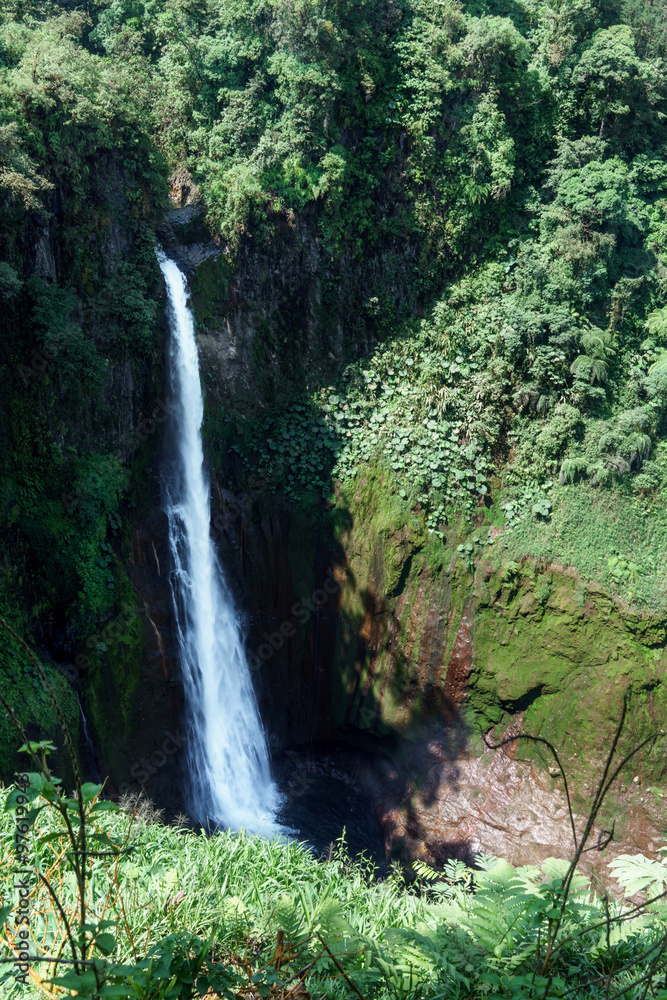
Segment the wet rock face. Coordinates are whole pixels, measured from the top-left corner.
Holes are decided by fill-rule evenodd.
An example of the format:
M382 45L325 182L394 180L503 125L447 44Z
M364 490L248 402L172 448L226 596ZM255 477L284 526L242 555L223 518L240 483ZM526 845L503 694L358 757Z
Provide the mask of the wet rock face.
M184 810L183 788L187 727L182 711L182 682L168 576L170 565L166 516L159 506L152 506L132 526L127 563L132 588L115 617L99 635L105 652L92 652L85 673L86 709L94 728L98 771L107 782L107 791L116 796L144 794L171 817Z
M333 730L331 711L331 679L335 671L334 654L340 587L332 574L322 537L320 506L297 509L283 497L269 499L263 495L235 497L216 483L213 494L213 530L227 581L233 594L246 637L247 655L263 721L274 752L288 745L332 738Z
M205 262L193 275L191 287L198 324L202 369L211 373L211 392L217 404L245 416L253 415L271 405L291 398L310 381L329 381L345 361L366 349L372 340L370 325L362 320L356 324L357 345L343 331L344 302L359 297L352 274L345 275L336 289L327 265L328 259L311 227L301 220L292 227L280 224L270 245L247 239L233 259L222 254Z
M497 740L525 733L547 736L560 749L574 796L579 832L626 690L632 699L622 746L625 753L662 724L664 662L653 653L661 626L624 617L607 596L590 586L582 602L580 583L559 567L525 567L504 581L501 565L480 564L474 577L456 558L455 550L425 537L417 527L383 515L380 502L345 512L306 510L279 499L235 498L220 488L216 502L219 547L233 590L246 616L247 637L262 712L276 752L283 746L339 738L351 753L361 742L372 739L376 764L363 763L361 782L373 803L389 856L407 861L416 855L436 863L452 856L470 860L479 850L504 856L515 864L536 863L547 856L571 856L573 841L560 777L548 773L553 760L521 742L493 753L483 748L480 731ZM660 843L659 801L643 790L662 780L666 754L659 748L638 763L637 783L620 783L592 836L591 845L616 816L615 839L605 853L587 852L581 867L602 869L615 853L637 849L649 855ZM302 609L328 578L338 585L316 613ZM268 644L286 622L297 630L284 643Z
M295 215L267 217L267 231L248 233L233 251L207 230L199 194L185 170L171 177L170 192L172 206L158 232L161 244L187 274L197 324L201 363L211 408L242 419L289 400L315 383L326 384L338 375L342 366L366 353L377 337L380 316L415 316L420 310L420 295L414 281L416 249L409 245L389 242L360 258L347 251L332 257L321 234L317 205Z
M572 826L562 781L521 756L521 744L511 743L497 751L488 750L476 757L466 751L467 735L464 726L453 724L442 728L431 727L412 739L395 742L391 748L357 738L290 748L275 755L274 770L284 800L280 819L322 854L331 853L344 828L350 853L365 853L383 873L394 863L401 863L408 878L413 874L412 863L419 859L437 868L454 858L474 867L480 853L505 858L514 866L539 865L547 858L571 859L575 850ZM618 854L639 852L657 860L664 837L664 818L650 796L638 788L615 802L593 829L577 868L619 892L607 866ZM586 805L582 800L573 807L574 828L579 841L587 822ZM507 738L521 727L518 718L509 728ZM608 821L615 814L615 825Z
M452 753L451 739L442 736L429 738L404 766L379 761L366 777L389 860L398 860L409 867L416 857L436 867L453 858L472 864L480 852L504 858L514 865L539 864L549 857L571 859L575 850L571 819L560 776L556 779L521 756L521 744L511 743L497 751L487 750L475 758L464 751ZM615 801L594 826L578 866L586 874L596 873L606 884L611 881L608 865L618 854L639 852L659 860L658 848L664 840L664 819L652 796L644 796L639 788ZM580 801L572 811L576 836L580 838L587 822L586 802ZM509 736L522 725L518 718L509 729Z

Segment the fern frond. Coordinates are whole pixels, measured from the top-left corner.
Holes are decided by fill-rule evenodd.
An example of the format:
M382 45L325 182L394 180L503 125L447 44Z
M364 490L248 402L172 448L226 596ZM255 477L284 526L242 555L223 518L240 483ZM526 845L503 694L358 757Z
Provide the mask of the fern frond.
M667 342L667 307L655 310L648 315L647 322L647 328L652 338L658 342Z
M326 899L317 907L317 928L326 936L330 936L335 933L350 936L354 934L353 928L345 915L342 903L338 900L332 899Z
M477 891L470 904L468 913L462 916L461 923L469 929L476 940L490 952L494 952L507 939L514 939L515 931L535 897L535 888L532 884L527 886L524 877L520 875L505 861L498 861L492 869L477 875Z
M378 963L383 970L386 978L394 987L407 992L426 978L433 981L442 977L451 983L470 989L470 979L464 974L474 972L481 957L481 951L465 944L462 931L448 933L446 940L423 935L416 931L395 928L386 932L383 941L384 947Z
M608 368L605 360L596 358L592 360L591 373L590 379L592 383L596 383L600 384L607 381L608 374Z
M288 938L293 940L299 937L304 931L304 924L302 915L298 911L298 902L286 894L283 894L278 901L272 914L274 925L277 929L282 930Z
M581 337L581 344L586 354L590 357L603 360L614 353L613 342L613 337L609 332L593 326L591 329L583 333Z
M581 354L574 359L570 366L571 373L592 384L606 382L608 373L607 361L602 358L594 357L585 354Z
M660 357L650 366L649 370L649 374L661 372L667 370L667 353L665 353Z
M570 366L570 372L586 380L590 380L592 365L592 359L585 354L581 354L574 359Z
M561 483L564 484L574 483L584 476L588 473L587 463L581 459L573 458L575 459L565 459L561 466L559 477Z
M569 861L559 858L546 858L542 864L542 871L547 875L553 879L563 879L569 869L570 865ZM589 878L578 871L576 871L571 882L571 892L578 892L590 888L591 882Z
M613 871L614 876L621 885L625 887L625 896L629 897L638 892L646 890L649 895L656 895L665 891L667 887L667 858L660 861L653 861L640 854L636 855L620 855L607 866Z
M419 877L427 881L432 882L441 878L442 874L438 872L422 860L418 859L412 862L412 867Z
M475 861L476 867L481 871L487 871L493 869L498 863L499 859L494 855L481 852L475 856Z

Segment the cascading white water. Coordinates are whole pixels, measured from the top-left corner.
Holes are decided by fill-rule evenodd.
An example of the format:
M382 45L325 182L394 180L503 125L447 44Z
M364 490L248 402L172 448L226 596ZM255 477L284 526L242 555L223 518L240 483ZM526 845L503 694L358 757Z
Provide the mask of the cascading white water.
M90 777L95 783L99 783L100 779L99 773L97 767L95 751L90 735L79 693L75 690L76 697L80 713L82 727L83 745L85 752L85 765L90 771Z
M165 488L173 571L171 581L189 722L188 751L190 771L189 802L193 817L211 828L221 826L270 835L278 830L275 818L280 796L271 776L268 748L251 681L237 617L210 536L210 489L204 470L201 432L203 402L193 318L188 302L185 278L175 262L159 253L160 265L166 284L170 309L171 346L169 356L176 456Z

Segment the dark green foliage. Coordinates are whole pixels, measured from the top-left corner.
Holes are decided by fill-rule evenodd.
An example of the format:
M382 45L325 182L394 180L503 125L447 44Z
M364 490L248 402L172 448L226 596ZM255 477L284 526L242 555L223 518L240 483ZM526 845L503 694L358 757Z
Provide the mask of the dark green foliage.
M90 18L70 5L7 5L0 13L0 398L0 602L59 662L73 662L79 641L85 640L115 605L124 572L117 557L121 499L129 478L122 460L130 448L118 432L117 371L140 376L157 342L157 268L154 253L154 225L166 191L162 161L151 137L147 97L133 64L114 64L90 49ZM26 711L41 720L38 700L27 701Z
M31 737L48 735L60 738L58 720L38 672L25 653L3 630L0 636L0 689L20 722ZM60 707L72 732L76 735L79 729L79 710L75 695L66 678L53 663L44 663L43 668L50 683L57 696ZM14 775L21 762L16 752L19 745L16 734L4 709L0 714L0 774L8 778ZM71 765L62 754L58 754L57 761L61 770L71 781ZM7 610L4 598L0 598L0 614L4 614ZM15 622L19 627L24 623Z
M366 360L345 370L339 382L261 423L237 445L255 485L265 481L294 497L357 473L365 460L389 465L407 504L425 507L434 530L458 506L478 518L490 496L511 527L527 518L549 523L554 507L553 486L614 492L621 515L620 530L630 532L638 503L646 514L660 508L665 485L664 434L667 427L667 332L662 315L667 297L667 241L666 85L662 30L647 7L564 3L555 13L519 3L508 18L489 7L404 4L383 43L393 56L358 108L354 143L334 130L349 102L344 83L353 70L326 63L336 75L320 85L337 100L324 115L333 133L300 131L302 156L341 138L342 182L360 162L376 103L387 100L382 135L382 180L374 181L371 158L340 206L331 189L286 195L277 172L245 191L274 212L303 209L309 198L316 203L321 230L332 237L337 212L344 212L346 245L360 232L365 249L391 227L419 245L417 280L436 292L421 323L381 323L390 340ZM253 21L264 43L279 48L251 50L254 67L273 65L288 34L275 34L276 20ZM251 143L218 150L220 161L259 169L265 141L259 133ZM571 543L588 566L591 546L604 578L612 555L587 536L585 518ZM372 235L356 226L356 196L366 187ZM306 98L296 88L284 93L281 130ZM375 214L379 198L392 196L395 211ZM323 68L324 49L313 48L306 60ZM643 599L655 603L657 580L641 589ZM206 192L209 175L192 159ZM451 278L462 263L468 267L464 277ZM217 225L226 224L210 202Z
M143 62L144 90L153 91L153 126L161 146L175 160L186 161L200 184L211 227L236 246L245 232L270 232L274 215L291 217L309 205L316 209L319 231L333 257L348 251L360 257L376 244L399 236L421 244L420 268L412 278L429 283L453 263L469 257L472 243L481 249L480 222L492 230L509 225L507 199L520 204L528 182L536 178L550 146L549 129L555 111L539 70L531 64L531 46L511 20L499 16L467 19L457 5L373 0L362 3L316 0L246 0L233 4L122 3L110 3L88 38L127 72Z

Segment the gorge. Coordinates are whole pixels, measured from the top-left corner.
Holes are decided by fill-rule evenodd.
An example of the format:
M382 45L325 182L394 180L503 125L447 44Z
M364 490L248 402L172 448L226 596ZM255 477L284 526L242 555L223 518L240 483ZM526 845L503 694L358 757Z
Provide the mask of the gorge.
M630 853L662 867L667 789L667 23L663 4L632 0L559 0L555 5L489 0L95 0L84 8L36 1L0 11L0 619L0 689L28 740L54 742L50 765L69 791L76 784L59 717L72 732L85 782L103 784L107 803L151 802L162 813L165 844L216 829L220 844L195 851L247 850L244 829L265 838L291 831L331 864L344 827L352 854L370 853L389 888L395 866L427 896L457 862L470 872L490 854L519 869L573 856L563 776L545 742L558 750L580 833L623 712L618 758L641 747L618 776L589 836L606 848L581 855L579 869L610 887L609 862ZM12 718L0 714L0 779L7 789L26 765ZM177 915L176 894L208 901L209 885L162 885L159 923ZM274 972L281 967L275 925L256 924L247 938L272 942ZM231 926L243 909L233 896L214 911ZM30 655L38 657L59 708L55 706ZM382 996L410 995L398 977Z

